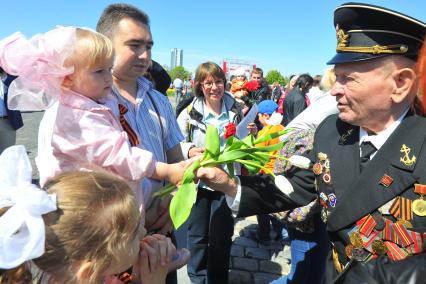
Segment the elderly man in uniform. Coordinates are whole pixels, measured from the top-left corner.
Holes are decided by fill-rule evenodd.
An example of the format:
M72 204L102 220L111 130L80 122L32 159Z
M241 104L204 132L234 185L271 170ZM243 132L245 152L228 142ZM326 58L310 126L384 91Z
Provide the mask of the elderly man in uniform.
M196 175L206 181L209 186L226 194L229 206L240 216L270 213L298 207L318 198L323 207L323 216L333 247L326 267L328 272L326 282L353 283L424 283L426 268L425 244L426 240L426 178L426 119L419 116L414 108L418 85L415 64L419 49L426 33L426 24L403 14L380 7L358 3L346 3L335 9L334 20L338 42L335 56L328 62L335 65L336 81L330 93L337 99L339 113L328 117L317 127L313 149L308 155L311 165L309 169L293 168L283 176L276 176L275 180L269 176L242 177L232 180L219 169L200 169Z

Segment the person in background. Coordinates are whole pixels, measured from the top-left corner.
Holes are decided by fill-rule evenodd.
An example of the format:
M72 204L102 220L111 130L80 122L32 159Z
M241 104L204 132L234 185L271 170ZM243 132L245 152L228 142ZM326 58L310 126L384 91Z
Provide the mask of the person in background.
M263 75L263 70L257 67L252 69L250 76L250 81L255 81L259 84L259 88L255 91L250 93L250 98L251 103L255 103L259 104L262 101L266 99L270 99L271 91L267 82L264 78Z
M165 69L157 62L153 60L145 76L153 82L154 88L155 89L159 91L161 93L167 96L167 90L169 87L171 83L171 79L169 75Z
M5 149L10 146L14 145L16 142L16 131L22 127L23 125L22 117L20 111L14 110L10 110L8 107L8 88L11 83L16 77L12 76L6 74L2 68L0 68L0 80L1 78L0 87L0 154Z
M234 225L234 221L230 210L226 204L225 196L221 193L213 191L201 182L198 187L197 198L190 215L188 223L188 247L191 253L191 258L187 267L188 275L193 283L228 283L229 259ZM187 108L181 111L178 120L179 126L187 141L193 143L200 148L205 146L205 133L207 125L213 125L218 128L221 148L225 145L225 137L226 127L231 123L238 124L242 118L241 107L229 93L225 92L226 77L223 71L216 63L207 62L199 65L196 69L194 87L195 98Z
M230 91L232 95L233 95L237 102L244 104L244 100L243 98L248 95L248 93L244 88L244 86L247 81L245 70L243 67L238 67L235 71L233 75L234 75L232 80L231 81L231 86Z
M278 102L280 98L283 93L283 90L281 86L278 82L274 82L272 86L272 91L271 98L274 102L278 103Z
M306 95L308 97L310 104L314 103L323 93L323 91L321 88L321 84L322 76L320 75L315 75L317 76L313 77L313 82L312 87L311 87Z
M288 84L285 87L285 89L278 101L278 112L281 114L283 114L284 110L283 111L284 101L285 99L292 89L293 89L296 82L299 76L300 75L290 75Z
M178 78L176 78L173 82L173 87L175 91L175 105L178 105L179 103L182 99L183 86L183 82L182 79Z
M261 137L268 134L281 131L285 128L280 124L282 117L276 111L278 106L273 100L264 100L258 104L258 119L263 128L258 132L257 137ZM253 239L265 245L267 245L271 239L280 239L285 230L281 222L274 217L267 214L257 215L258 227L256 234L249 236ZM269 161L262 170L259 171L259 174L270 174L274 172L275 157L271 157ZM258 147L272 146L280 142L280 138L278 136L277 138L270 140L264 142L256 145ZM276 155L279 151L273 151L270 155ZM270 224L272 224L273 230L270 230ZM277 120L278 125L272 120Z
M290 92L286 97L283 103L283 125L285 126L288 124L308 106L307 96L306 95L311 87L313 83L313 79L310 75L306 74L301 74L297 79L295 84L293 88Z

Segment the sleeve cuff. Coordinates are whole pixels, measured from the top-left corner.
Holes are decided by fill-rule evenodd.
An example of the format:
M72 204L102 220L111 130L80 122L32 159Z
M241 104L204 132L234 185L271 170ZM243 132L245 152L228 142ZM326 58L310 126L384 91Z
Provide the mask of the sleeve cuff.
M184 158L185 159L189 159L188 155L189 153L189 151L191 147L195 147L195 144L187 142L181 142L180 144L181 146L182 154Z
M226 201L228 206L231 210L232 214L234 218L237 216L239 208L241 197L241 191L242 189L240 179L237 177L235 177L235 180L237 184L237 192L235 197L231 197L227 195L225 195Z

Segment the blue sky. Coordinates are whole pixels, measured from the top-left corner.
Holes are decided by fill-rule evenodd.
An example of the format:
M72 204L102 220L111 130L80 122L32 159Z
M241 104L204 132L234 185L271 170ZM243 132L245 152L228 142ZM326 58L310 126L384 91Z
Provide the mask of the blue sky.
M333 10L340 4L349 1L323 0L309 0L301 1L271 0L257 1L225 0L205 1L199 0L163 1L146 0L142 1L126 1L145 11L150 17L154 41L153 58L163 65L170 65L170 48L183 48L184 67L193 73L198 64L210 60L220 64L224 58L231 58L245 60L253 63L267 71L274 69L279 71L284 75L307 72L314 75L323 73L327 61L333 56L336 43L333 25ZM94 28L103 8L117 1L92 0L40 0L34 1L15 0L11 1L2 1L0 23L0 39L20 30L28 37L40 32L45 32L57 25L65 25L84 26ZM367 0L362 2L387 7L404 13L426 22L426 0Z

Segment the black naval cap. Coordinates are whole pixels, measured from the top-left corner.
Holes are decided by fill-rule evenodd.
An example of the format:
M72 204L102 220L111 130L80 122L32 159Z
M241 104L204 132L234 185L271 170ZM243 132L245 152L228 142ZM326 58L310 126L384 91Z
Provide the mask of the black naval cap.
M354 3L352 2L343 4L334 10L334 25L336 29L337 45L336 50L337 54L326 64L335 64L352 62L372 59L389 55L401 55L416 60L426 34L426 24L421 21L395 11L381 7L362 3Z

